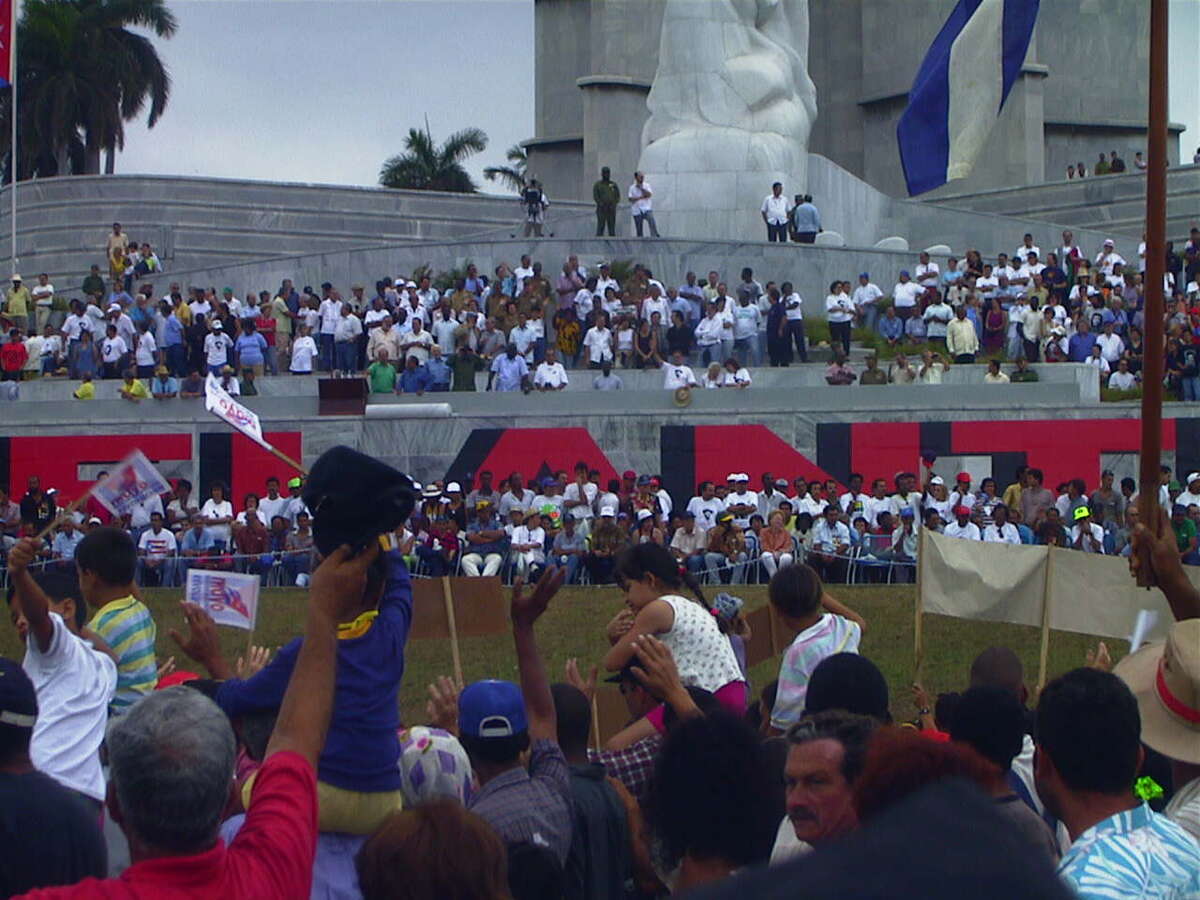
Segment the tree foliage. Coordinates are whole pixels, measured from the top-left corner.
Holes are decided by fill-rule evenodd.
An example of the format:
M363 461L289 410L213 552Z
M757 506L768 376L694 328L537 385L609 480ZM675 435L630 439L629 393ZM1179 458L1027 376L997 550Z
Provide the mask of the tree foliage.
M479 128L466 128L452 134L440 146L436 145L427 126L425 130L410 129L405 141L405 151L386 160L380 170L380 184L387 188L468 193L476 193L477 187L462 164L464 160L486 148L488 139L486 134Z
M518 143L507 148L506 155L509 165L499 166L491 166L483 168L483 176L490 181L498 181L504 186L518 194L524 189L527 178L527 166L528 160L526 152Z

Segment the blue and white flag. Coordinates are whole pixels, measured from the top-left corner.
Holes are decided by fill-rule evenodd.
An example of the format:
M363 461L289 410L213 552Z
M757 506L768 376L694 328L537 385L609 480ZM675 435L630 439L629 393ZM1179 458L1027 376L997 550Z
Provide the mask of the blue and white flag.
M225 625L251 631L255 628L260 585L259 575L192 569L187 569L185 602L196 604L208 612L216 624Z
M1038 14L1040 0L959 0L929 49L919 69L897 129L898 144L910 196L937 188L950 180L969 175L986 142L1024 62Z

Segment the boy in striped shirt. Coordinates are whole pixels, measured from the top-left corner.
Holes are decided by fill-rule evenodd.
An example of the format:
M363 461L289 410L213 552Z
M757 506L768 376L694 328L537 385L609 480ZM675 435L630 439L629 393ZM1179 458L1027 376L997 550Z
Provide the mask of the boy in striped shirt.
M100 527L89 532L77 547L75 556L81 592L89 607L96 611L88 627L105 641L116 655L118 672L116 693L109 705L110 716L121 713L143 696L154 690L157 682L157 670L155 652L156 626L148 610L134 595L134 582L137 560L136 548L130 535L117 527Z

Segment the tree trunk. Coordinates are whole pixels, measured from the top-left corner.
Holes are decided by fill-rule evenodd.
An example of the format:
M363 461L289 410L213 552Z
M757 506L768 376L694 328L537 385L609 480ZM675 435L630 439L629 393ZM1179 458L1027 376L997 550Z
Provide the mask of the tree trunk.
M110 175L114 173L115 167L115 148L110 146L105 149L104 169L104 173Z
M56 175L61 176L67 176L70 172L70 155L69 148L65 145L60 147L55 155L56 165Z
M102 148L98 142L94 140L93 136L89 133L85 137L84 159L83 164L83 171L78 174L92 175L100 173L101 155Z

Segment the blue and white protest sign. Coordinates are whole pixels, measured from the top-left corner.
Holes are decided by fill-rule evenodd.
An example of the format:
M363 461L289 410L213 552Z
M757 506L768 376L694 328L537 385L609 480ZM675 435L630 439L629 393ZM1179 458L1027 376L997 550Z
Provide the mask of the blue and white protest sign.
M260 585L260 579L257 575L194 569L188 569L186 579L186 602L195 604L205 610L217 624L251 630L255 627Z

